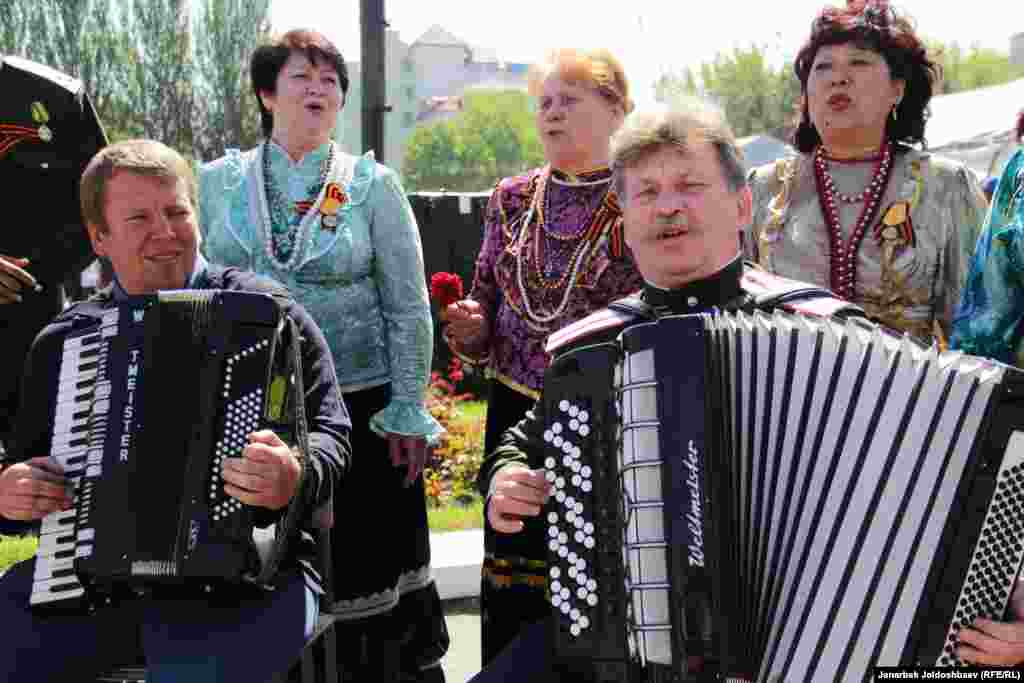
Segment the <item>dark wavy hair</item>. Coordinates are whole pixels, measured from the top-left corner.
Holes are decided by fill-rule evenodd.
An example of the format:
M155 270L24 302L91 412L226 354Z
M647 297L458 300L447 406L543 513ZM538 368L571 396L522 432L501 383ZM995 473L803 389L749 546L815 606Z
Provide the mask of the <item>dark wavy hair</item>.
M349 86L348 72L345 61L337 47L323 35L316 31L304 29L294 29L257 48L254 52L250 61L250 72L252 85L260 111L262 129L265 137L269 138L273 127L273 114L264 107L261 97L261 92L275 93L277 77L292 53L297 52L305 54L312 64L324 64L333 68L338 75L339 82L344 98Z
M916 35L912 21L889 7L887 0L852 0L843 8L828 6L822 10L812 24L810 36L800 50L794 62L794 71L800 82L803 96L799 124L794 134L794 144L801 152L809 153L822 141L810 119L806 97L807 82L817 51L823 46L849 43L881 54L888 65L892 79L905 81L905 92L897 107L897 121L887 118L886 135L890 142L925 145L924 129L929 113L928 105L933 94L933 86L941 77L941 66L930 59L923 43Z
M1024 142L1024 108L1018 114L1016 133L1017 133L1017 142Z

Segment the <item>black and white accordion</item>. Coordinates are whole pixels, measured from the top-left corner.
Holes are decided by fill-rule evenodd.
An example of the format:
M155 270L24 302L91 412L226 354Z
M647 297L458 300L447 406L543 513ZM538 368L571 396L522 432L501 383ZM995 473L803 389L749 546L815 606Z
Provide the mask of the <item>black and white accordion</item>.
M74 508L43 518L30 605L43 609L76 610L145 592L160 584L191 585L210 591L225 583L268 583L285 548L285 540L297 513L293 504L270 530L254 526L254 510L225 494L220 471L225 458L240 457L250 432L270 427L289 443L304 437L302 401L294 399L298 354L291 322L275 298L265 294L215 290L174 290L138 298L102 311L102 319L65 337L56 397L51 453L76 489Z
M556 358L544 377L544 466L555 491L544 512L549 534L549 594L555 617L555 648L562 657L590 660L607 680L684 680L693 655L718 661L723 679L767 682L870 681L873 666L958 666L954 652L960 628L977 616L1003 619L1024 555L1024 373L990 360L929 348L860 319L842 321L783 313L719 313L670 317L625 328L616 341L571 350Z

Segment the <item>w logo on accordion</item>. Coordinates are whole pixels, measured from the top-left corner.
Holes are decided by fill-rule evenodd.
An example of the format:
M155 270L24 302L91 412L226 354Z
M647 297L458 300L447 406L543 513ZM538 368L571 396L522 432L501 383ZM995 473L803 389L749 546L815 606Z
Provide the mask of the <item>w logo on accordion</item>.
M556 490L547 510L551 600L557 616L556 648L562 656L600 660L611 678L627 679L627 670L640 664L673 677L684 677L690 655L715 659L727 679L758 681L869 681L873 666L956 666L957 632L978 616L1003 619L1024 555L1024 374L985 359L925 347L862 320L841 321L776 313L675 316L625 329L616 342L577 349L555 358L545 379L545 465ZM588 430L580 430L579 413L586 413Z

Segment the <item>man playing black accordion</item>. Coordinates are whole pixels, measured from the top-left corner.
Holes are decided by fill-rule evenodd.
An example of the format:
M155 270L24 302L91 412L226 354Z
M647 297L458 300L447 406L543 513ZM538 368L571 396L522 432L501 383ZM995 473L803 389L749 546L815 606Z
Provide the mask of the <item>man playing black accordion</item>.
M711 311L784 311L841 321L862 318L863 312L856 306L836 299L827 291L770 275L740 258L740 233L751 217L751 197L741 156L724 116L706 104L696 101L677 104L672 110L634 114L612 140L613 184L623 206L626 240L646 281L642 291L550 336L548 345L553 367L569 353L616 340L626 329L668 316ZM478 481L487 498L486 515L495 529L503 533L519 533L526 527L555 519L546 504L556 491L542 453L552 438L550 426L555 408L542 396L532 411L503 437L501 446L487 456ZM661 665L649 663L644 668L634 663L616 676L596 664L565 656L555 647L552 623L539 622L521 633L502 655L473 679L477 683L517 680L541 681L676 680ZM1024 662L1024 622L1002 623L978 619L974 628L961 631L963 645L958 653L966 660L1002 665ZM687 680L719 680L711 627L691 625L687 614ZM552 526L550 548L536 548L536 557L543 557L559 543ZM708 605L687 604L687 612L708 612ZM570 407L574 431L582 418ZM576 591L576 582L565 579L563 568L558 577ZM581 581L580 597L588 591ZM553 603L561 602L552 590ZM555 608L551 620L560 619ZM572 609L574 622L580 610Z
M75 503L62 468L51 454L56 379L65 339L131 300L168 290L220 290L227 299L234 292L259 293L264 301L272 299L298 342L290 347L300 371L287 375L302 392L294 401L304 406L309 432L289 446L276 431L257 427L255 400L237 435L239 455L214 466L212 498L222 498L229 509L248 506L258 527L277 523L287 509L298 521L275 574L261 584L240 582L206 594L194 587L163 584L150 590L139 589L140 598L93 606L92 613L39 613L29 608L37 557L15 565L0 581L0 621L5 625L0 650L0 680L88 681L101 670L126 663L140 645L145 655L149 681L264 681L289 667L316 625L320 584L312 563L315 552L310 528L314 510L328 500L350 462L348 415L338 390L331 355L319 327L280 285L252 273L208 264L199 253L200 236L196 214L196 185L189 163L174 151L155 141L135 140L111 145L95 156L82 177L82 208L94 249L112 264L116 279L111 286L57 317L37 338L30 353L12 449L0 467L0 533L24 533L50 514L72 509ZM165 405L146 414L146 421L185 421L174 426L186 434L196 426L180 417L189 406ZM118 500L92 501L108 510L124 509L137 491L126 491ZM183 455L159 443L152 460L172 460ZM183 368L181 355L160 360L168 368ZM124 524L134 524L133 512L122 511Z

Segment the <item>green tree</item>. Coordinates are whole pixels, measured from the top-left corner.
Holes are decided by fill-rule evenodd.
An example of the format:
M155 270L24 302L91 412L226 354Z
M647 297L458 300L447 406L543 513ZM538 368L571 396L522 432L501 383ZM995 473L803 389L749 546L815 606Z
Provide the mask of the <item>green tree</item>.
M403 174L406 186L411 191L446 189L452 191L486 191L500 178L521 173L544 162L543 152L537 132L529 96L517 90L480 91L468 92L464 97L463 112L453 120L417 127L407 142Z
M0 55L25 55L27 30L31 18L30 7L28 0L1 0L0 5Z
M932 58L942 66L943 76L941 85L935 94L947 94L975 89L1004 83L1024 77L1024 65L1011 65L1008 53L975 45L965 51L960 45L954 42L947 45L937 41L926 41Z
M130 73L127 81L126 102L137 118L135 122L145 137L158 140L189 156L193 156L193 59L190 40L189 0L122 0L121 22L128 36L125 53Z
M197 75L197 89L203 96L197 100L198 114L203 125L197 133L196 150L199 157L207 160L221 156L228 147L245 149L254 146L262 136L258 105L251 89L249 63L253 50L269 32L269 0L201 0L197 14L195 46Z
M114 29L111 0L3 0L4 9L0 11L0 53L19 54L81 79L97 110L104 119L109 101L123 82L124 67L118 56L116 46L119 36Z
M719 53L712 62L700 64L698 78L688 66L680 73L665 73L654 86L657 101L666 102L683 95L699 95L716 101L723 109L736 134L740 136L770 131L777 132L791 123L799 97L799 84L792 72L792 64L786 63L776 70L768 61L766 48L751 45L748 49L736 48L730 53Z

